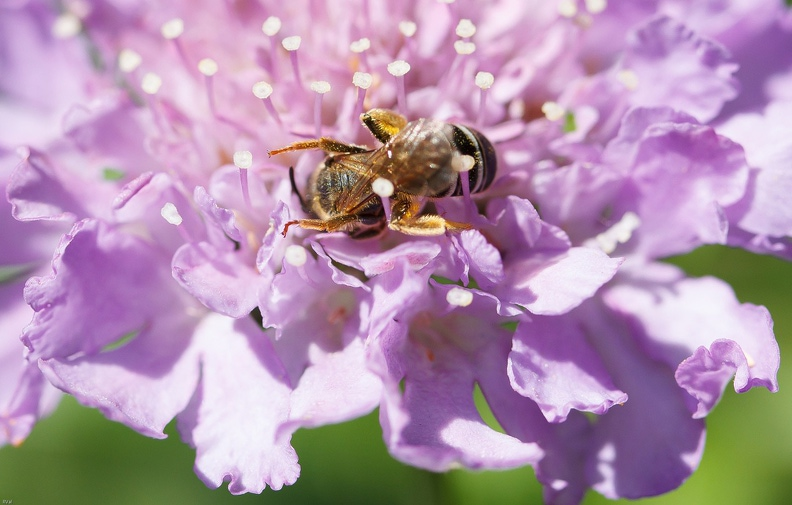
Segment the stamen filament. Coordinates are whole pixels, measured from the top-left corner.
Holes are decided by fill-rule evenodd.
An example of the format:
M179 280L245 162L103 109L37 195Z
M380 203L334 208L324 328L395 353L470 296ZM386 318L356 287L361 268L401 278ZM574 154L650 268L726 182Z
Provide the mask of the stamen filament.
M410 64L403 60L397 60L387 65L388 72L396 78L397 90L397 100L399 111L403 114L407 115L407 104L404 80L404 75L408 73L410 69Z
M482 71L477 73L475 77L475 83L480 89L479 109L476 124L477 127L481 127L484 123L486 112L486 101L488 92L486 91L494 84L494 77L492 73Z
M268 83L264 81L260 81L255 83L252 88L253 94L263 102L269 113L276 121L279 125L283 125L281 119L277 111L269 98L273 92L272 86Z
M297 52L301 44L301 36L291 36L283 39L282 41L282 45L289 53L295 80L302 90L303 87L299 66Z
M331 87L329 82L325 81L315 81L311 83L311 90L315 92L314 111L314 117L316 138L320 138L322 135L322 121L321 117L322 107L322 99L324 94L330 91Z
M248 209L252 207L249 191L248 169L252 167L252 163L253 159L250 151L236 151L233 156L233 160L235 165L239 170L241 189L244 203Z

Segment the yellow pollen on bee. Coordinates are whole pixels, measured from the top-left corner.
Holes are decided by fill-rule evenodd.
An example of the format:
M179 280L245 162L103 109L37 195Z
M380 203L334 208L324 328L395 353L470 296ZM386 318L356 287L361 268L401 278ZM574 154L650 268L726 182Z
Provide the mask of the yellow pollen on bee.
M218 67L216 61L210 58L205 58L200 60L198 64L198 68L199 72L208 77L210 77L217 73Z
M566 109L556 102L552 101L548 101L542 105L541 109L546 118L551 121L557 121L564 117L566 113Z
M388 198L394 194L395 188L392 182L382 177L377 177L372 183L371 187L373 192L379 196L383 198Z
M575 16L578 12L578 9L576 0L560 0L557 8L560 15L564 17L571 18Z
M282 25L280 18L274 16L270 16L263 22L262 27L262 32L266 35L270 37L277 35L280 30Z
M252 87L252 91L255 96L260 99L264 99L268 98L273 92L273 87L268 83L264 81L260 81L255 83Z
M247 169L251 168L253 160L252 152L248 151L236 151L233 155L233 162L236 167L243 169Z
M175 205L171 202L167 202L161 209L161 216L170 224L175 226L179 226L183 221L183 219Z
M131 72L138 68L142 62L142 58L140 54L130 49L124 49L119 53L118 60L118 65L120 70L125 73Z
M318 81L313 81L310 85L310 89L316 93L321 94L325 94L331 90L331 84L327 81L322 80Z
M290 52L295 51L299 49L301 44L301 36L291 36L283 39L281 43L284 49Z
M56 18L51 28L51 32L54 37L61 39L66 39L71 38L79 34L82 30L82 22L78 16L71 12L65 12Z
M160 31L162 35L165 39L172 40L177 38L183 34L184 28L184 21L180 18L174 18L164 23L161 27Z
M387 65L387 71L392 75L396 77L404 76L406 74L410 71L410 64L404 60L397 60L392 62Z
M639 79L636 73L629 69L625 69L618 72L617 76L617 80L627 89L632 91L638 87L639 83Z
M141 87L144 92L148 94L152 95L156 94L159 90L162 84L162 80L160 76L154 73L150 72L144 75L141 81Z
M449 304L453 306L464 307L469 306L473 301L473 293L463 288L459 287L455 287L448 291L446 295L446 299Z
M476 27L474 23L469 19L461 19L458 24L455 30L456 35L462 38L469 38L473 36L476 32Z
M296 267L300 267L304 265L307 261L307 253L304 247L297 245L292 244L287 247L284 253L284 257L287 263L291 265Z
M403 36L408 38L414 36L417 30L417 24L412 21L406 20L400 22L398 26L400 32Z

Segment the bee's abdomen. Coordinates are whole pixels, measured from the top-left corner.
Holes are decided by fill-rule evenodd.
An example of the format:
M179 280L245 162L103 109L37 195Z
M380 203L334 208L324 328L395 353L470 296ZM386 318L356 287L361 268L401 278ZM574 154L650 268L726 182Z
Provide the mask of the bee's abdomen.
M467 172L461 172L454 185L443 195L437 196L461 196L463 193L461 177L468 177L469 185L471 194L480 192L488 188L494 179L497 169L497 159L495 151L492 145L486 137L476 130L460 125L453 125L453 143L460 154L474 157L474 166Z

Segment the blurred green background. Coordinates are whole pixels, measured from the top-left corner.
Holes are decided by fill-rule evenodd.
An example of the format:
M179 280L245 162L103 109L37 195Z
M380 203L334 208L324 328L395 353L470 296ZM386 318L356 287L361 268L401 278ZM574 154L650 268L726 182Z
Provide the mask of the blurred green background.
M54 415L40 422L23 446L0 448L0 503L27 504L166 504L181 503L204 504L410 504L541 504L541 491L529 467L507 472L470 472L461 470L443 474L433 474L402 465L387 456L375 414L342 425L299 431L292 440L302 464L302 475L295 485L276 492L267 489L262 495L231 496L226 489L208 490L192 472L194 452L180 441L173 426L169 427L167 440L150 440L119 424L105 420L98 412L79 406L72 398L66 398ZM792 420L787 362L792 336L792 264L723 247L708 247L673 261L693 276L714 275L731 283L741 301L765 305L774 316L776 333L782 351L781 392L774 395L760 388L738 396L729 386L724 398L708 419L708 441L701 468L678 490L660 497L637 501L643 504L787 504L792 494ZM614 503L599 496L590 492L584 504Z

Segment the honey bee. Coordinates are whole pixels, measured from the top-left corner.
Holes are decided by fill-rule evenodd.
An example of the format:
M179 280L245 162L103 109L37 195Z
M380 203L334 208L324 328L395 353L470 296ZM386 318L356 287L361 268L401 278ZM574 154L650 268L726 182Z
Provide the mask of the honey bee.
M269 151L270 156L297 150L320 149L329 154L309 178L307 201L300 199L306 212L311 212L318 218L294 220L286 223L282 232L285 237L290 226L296 225L308 229L330 232L342 230L357 238L376 235L386 227L408 235L429 236L470 229L470 224L448 220L436 214L421 212L424 200L463 195L463 177L468 178L470 194L482 191L490 185L495 176L497 163L493 146L482 134L468 127L430 119L421 119L409 122L401 115L387 109L373 109L361 115L361 122L383 146L375 149L344 143L327 137L295 142L285 147ZM392 192L389 197L371 186L382 182L381 178L392 183ZM293 175L291 171L292 184L298 196ZM389 206L389 213L383 206L384 200Z

